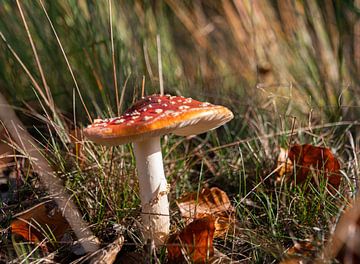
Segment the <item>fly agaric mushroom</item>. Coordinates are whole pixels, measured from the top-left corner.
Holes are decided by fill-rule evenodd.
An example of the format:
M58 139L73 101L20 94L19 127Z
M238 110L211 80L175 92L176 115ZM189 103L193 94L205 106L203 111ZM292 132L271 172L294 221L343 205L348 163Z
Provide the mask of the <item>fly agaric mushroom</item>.
M143 98L137 102L121 116L103 120L97 119L84 130L84 134L91 140L97 143L110 146L118 145L133 142L138 174L140 190L140 195L142 207L142 219L144 226L144 235L146 239L154 239L156 244L160 244L164 242L169 232L170 221L169 212L169 205L167 196L168 190L168 186L164 173L161 149L160 144L160 136L169 133L173 133L177 135L184 136L200 134L220 126L231 120L233 116L232 112L226 107L201 102L180 96L162 95L152 95Z

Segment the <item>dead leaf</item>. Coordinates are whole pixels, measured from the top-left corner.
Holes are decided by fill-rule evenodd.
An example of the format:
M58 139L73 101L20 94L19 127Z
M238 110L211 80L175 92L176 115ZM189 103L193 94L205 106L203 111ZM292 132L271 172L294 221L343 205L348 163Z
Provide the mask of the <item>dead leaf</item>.
M96 264L94 263L101 264L113 264L124 243L124 238L122 235L119 237L113 242L108 245L104 248L100 249L93 255L89 261L90 264Z
M210 257L212 257L214 253L213 242L215 227L215 219L211 216L207 216L195 220L185 227L180 233L171 235L168 240L167 244L168 256L168 263L183 263L187 260L193 263L207 263Z
M300 254L304 256L310 256L316 250L313 244L310 242L304 241L306 242L298 242L287 250L287 254L290 255L298 255Z
M38 243L46 237L54 238L59 242L65 233L69 228L69 224L63 216L61 212L58 208L55 203L51 201L47 201L33 207L15 216L16 218L11 223L11 232L13 237L19 236L26 240L31 242Z
M280 182L283 177L288 177L292 175L293 173L293 163L289 157L289 153L288 149L280 148L280 152L278 156L277 165L278 169L279 168L278 172L278 176L277 181Z
M204 188L199 194L195 192L186 194L176 201L182 216L185 219L186 223L190 223L192 220L197 219L210 215L214 217L215 221L215 237L219 237L224 235L229 229L229 227L235 220L235 209L231 204L229 199L226 193L217 187L210 188Z
M289 258L283 260L278 264L303 264L308 263L307 261L299 257L293 257Z
M316 254L316 249L313 244L313 243L306 241L302 242L297 242L291 247L286 251L286 258L279 263L282 264L297 264L308 263L310 259L314 259L314 258ZM320 248L320 245L318 245L318 248Z
M280 177L278 180L281 180L282 177L286 177L286 179L299 184L304 183L310 175L311 177L312 175L311 182L319 185L320 177L324 177L332 187L337 190L340 184L341 178L340 171L340 163L333 154L330 149L322 147L316 147L309 144L300 145L296 144L291 146L290 150L286 150L282 149L278 158L278 166L282 165L278 173ZM295 164L296 175L296 179L293 179L294 171L294 166Z
M215 248L214 250L214 254L209 260L207 263L212 264L236 264L245 263L242 261L237 261L232 259L228 256L221 252Z

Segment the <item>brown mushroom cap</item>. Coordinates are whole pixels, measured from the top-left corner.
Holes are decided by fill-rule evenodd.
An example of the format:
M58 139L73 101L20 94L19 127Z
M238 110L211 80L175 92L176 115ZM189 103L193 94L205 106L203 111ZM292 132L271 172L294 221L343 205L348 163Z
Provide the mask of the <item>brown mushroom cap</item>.
M141 140L147 137L151 137L160 136L171 132L177 135L183 136L199 134L218 127L233 119L233 114L228 108L221 106L197 101L191 98L185 98L181 96L161 95L152 95L143 98L137 102L121 116L104 120L98 119L94 120L94 123L85 128L84 133L89 139L97 143L105 145L118 145Z

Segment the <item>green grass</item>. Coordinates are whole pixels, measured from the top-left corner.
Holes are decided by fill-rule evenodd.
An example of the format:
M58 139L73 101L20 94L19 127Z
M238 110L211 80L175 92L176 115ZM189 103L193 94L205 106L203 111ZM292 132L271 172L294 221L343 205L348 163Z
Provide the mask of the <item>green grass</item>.
M83 215L103 244L111 242L121 230L126 238L123 252L142 251L140 234L136 224L139 220L140 204L134 157L130 145L109 148L95 145L78 136L82 146L81 152L77 151L69 136L72 129L83 127L89 123L86 108L92 118L114 116L119 108L121 112L141 96L142 81L145 76L145 94L159 93L158 57L156 37L160 36L165 91L228 106L234 113L235 119L225 126L209 133L191 138L182 138L170 135L162 139L165 172L171 186L170 194L172 230L181 228L180 216L174 201L185 192L195 191L207 186L217 186L226 191L236 208L238 227L224 239L215 239L216 248L236 260L247 260L251 263L272 263L283 258L286 249L298 241L312 241L319 253L334 227L340 212L357 190L355 184L359 170L357 163L359 156L359 105L359 34L355 27L360 11L353 2L299 1L295 3L284 1L263 1L261 5L254 1L223 2L195 1L168 1L153 3L149 1L112 1L112 14L114 53L113 60L109 23L109 1L45 1L46 14L41 6L42 1L21 1L21 5L44 75L40 74L16 1L4 0L0 4L0 32L4 38L0 39L0 90L16 108L18 115L44 150L44 154L63 181ZM275 185L275 176L266 177L275 169L279 147L287 147L290 142L307 143L329 147L341 161L344 178L338 196L327 195L324 186L303 188L284 183ZM36 177L26 170L25 186L19 187L24 199L35 201L48 194L37 186ZM6 237L0 237L0 255L16 262L24 259L30 251L23 247L11 251L11 243ZM15 199L9 204L2 204L1 228L7 230L12 213L22 211L21 201ZM33 82L15 55L19 57L33 77ZM62 248L57 253L60 262L66 249ZM48 19L47 14L60 40L61 48ZM117 83L113 83L115 62ZM46 96L46 85L51 94ZM167 257L161 254L161 261ZM119 106L122 92L124 96Z

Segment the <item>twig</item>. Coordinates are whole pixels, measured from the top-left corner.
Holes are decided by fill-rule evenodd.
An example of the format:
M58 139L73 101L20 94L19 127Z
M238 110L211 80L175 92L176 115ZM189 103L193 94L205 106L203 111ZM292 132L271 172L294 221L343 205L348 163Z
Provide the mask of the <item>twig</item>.
M16 1L20 14L22 20L32 49L35 59L43 84L45 90L46 92L48 102L49 100L50 107L53 113L55 112L55 109L53 100L51 92L47 84L46 80L40 61L38 54L29 29L21 6L19 0L16 0Z
M41 6L43 10L50 25L55 37L57 41L64 58L66 62L68 68L73 80L77 91L81 102L87 114L89 121L92 122L92 119L90 114L88 110L81 94L80 89L77 82L71 66L68 59L66 54L64 50L61 42L58 36L54 26L46 10L42 0L39 0Z
M143 75L142 82L141 97L144 97L145 93L145 75Z
M83 221L80 213L62 184L61 180L57 177L53 170L44 157L36 142L32 138L26 130L19 119L17 117L12 107L8 103L0 92L0 119L8 131L12 139L17 145L21 147L25 154L27 154L28 158L38 175L40 180L50 194L59 194L53 197L59 208L63 213L66 219L86 252L93 252L99 248L99 241L93 234L86 223Z
M158 33L156 38L157 40L157 41L158 65L159 76L160 94L163 95L164 95L163 77L162 66L161 48L161 43L160 36Z
M116 65L115 58L114 39L113 35L112 16L112 1L110 0L108 0L109 12L109 24L110 30L111 46L111 50L113 69L113 77L114 85L116 100L117 115L119 116L120 114L120 106L119 101L118 86L117 82Z

